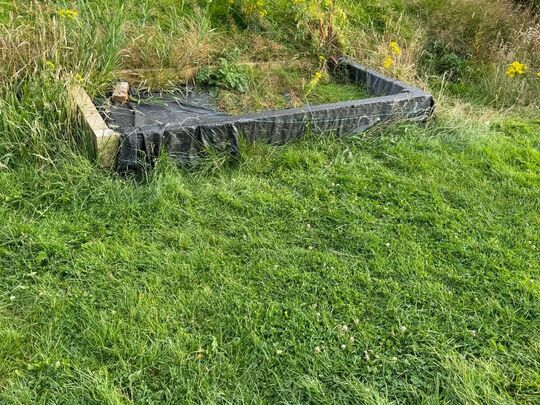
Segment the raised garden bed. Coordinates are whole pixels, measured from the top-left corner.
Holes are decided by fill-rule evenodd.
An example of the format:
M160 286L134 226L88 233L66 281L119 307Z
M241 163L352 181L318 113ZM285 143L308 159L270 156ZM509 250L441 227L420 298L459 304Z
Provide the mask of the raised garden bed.
M167 150L170 156L180 164L191 164L210 147L235 155L239 154L238 141L241 135L248 141L261 141L280 144L299 138L308 130L320 133L332 132L340 136L361 132L377 124L399 119L425 120L432 114L434 103L430 94L365 68L346 57L328 66L329 79L306 91L306 83L302 83L302 67L288 68L251 65L252 87L241 94L225 88L203 89L189 86L167 93L133 90L129 102L122 105L101 105L99 114L82 89L76 89L74 98L85 119L94 132L99 161L105 166L115 167L122 173L150 169L163 149ZM190 69L179 72L174 80L162 71L155 71L162 81L188 81L197 75L197 70ZM133 82L148 81L149 72L121 72L118 77Z

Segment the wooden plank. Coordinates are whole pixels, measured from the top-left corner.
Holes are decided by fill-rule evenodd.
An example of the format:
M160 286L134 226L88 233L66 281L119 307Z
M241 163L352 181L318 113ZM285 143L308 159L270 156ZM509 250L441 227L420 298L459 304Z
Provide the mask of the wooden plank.
M190 67L184 69L178 70L170 68L123 70L114 71L114 75L117 80L125 81L133 85L145 83L151 87L158 87L164 83L171 82L180 84L189 82L193 80L200 69L196 67ZM256 68L270 68L286 66L291 67L301 66L305 63L297 58L292 60L282 61L260 62L241 62L237 64L240 66L246 66Z
M114 75L117 80L125 81L132 85L136 85L145 84L151 87L158 87L164 83L170 82L179 83L186 83L193 79L198 72L198 68L188 68L183 70L167 69L148 69L126 70L122 70L114 72Z
M102 167L109 168L114 167L120 140L120 134L109 128L97 110L94 104L84 89L80 85L75 85L71 87L70 95L78 111L81 115L84 121L89 128L93 136L92 140L96 149L97 161Z

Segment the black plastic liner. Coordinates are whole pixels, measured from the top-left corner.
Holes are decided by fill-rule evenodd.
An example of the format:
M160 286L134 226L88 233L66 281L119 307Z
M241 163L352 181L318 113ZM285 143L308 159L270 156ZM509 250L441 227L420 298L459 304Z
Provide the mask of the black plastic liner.
M330 71L337 75L344 75L349 81L364 86L373 98L275 111L267 111L239 116L232 116L218 111L208 93L187 92L183 95L142 98L139 103L129 103L123 106L113 106L106 117L110 125L116 126L122 134L116 168L121 172L141 171L152 167L164 147L172 157L178 164L188 164L201 155L210 146L237 156L239 152L238 141L241 135L249 141L261 141L273 144L282 144L299 138L308 130L319 133L332 132L339 136L362 132L377 124L394 120L426 120L432 113L434 105L433 97L428 93L382 75L375 71L366 68L347 58L342 58Z

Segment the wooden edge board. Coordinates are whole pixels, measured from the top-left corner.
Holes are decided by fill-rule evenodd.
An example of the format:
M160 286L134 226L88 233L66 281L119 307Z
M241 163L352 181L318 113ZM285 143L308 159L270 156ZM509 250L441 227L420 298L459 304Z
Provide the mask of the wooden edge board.
M96 155L98 163L103 167L108 168L114 168L115 162L120 140L120 134L109 128L97 110L94 104L84 89L79 85L73 85L70 89L70 96L77 110L81 115L84 121L91 131L93 138L92 140L96 149Z
M126 81L132 84L139 84L147 81L150 85L162 83L169 81L181 83L186 83L193 79L197 74L201 67L190 67L179 70L172 68L143 69L121 70L115 71L113 74L116 79ZM268 68L284 66L302 66L302 60L292 59L294 60L263 62L241 62L237 64L240 66L247 66L257 68Z
M165 82L169 81L181 83L186 83L193 79L198 72L198 68L190 68L181 70L169 69L146 69L126 70L122 70L114 72L114 77L118 80L126 81L132 85L137 85L145 82L152 86L157 86Z

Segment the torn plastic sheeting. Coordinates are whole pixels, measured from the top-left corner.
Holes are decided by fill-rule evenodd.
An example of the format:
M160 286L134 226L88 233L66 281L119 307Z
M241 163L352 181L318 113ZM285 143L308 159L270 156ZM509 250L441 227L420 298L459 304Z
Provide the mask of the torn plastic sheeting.
M299 138L309 129L318 133L333 132L340 136L362 132L379 123L395 119L424 120L431 115L434 102L430 94L365 68L348 59L342 59L337 65L335 71L339 73L345 72L351 81L364 85L371 94L383 96L359 100L274 111L268 111L240 116L230 116L217 110L207 95L197 93L189 94L183 99L165 100L161 107L151 103L129 104L111 111L112 120L123 132L118 158L118 171L123 172L136 171L153 166L162 149L166 149L174 160L180 164L190 163L209 147L228 152L235 156L239 153L238 140L241 133L248 141L262 141L274 144L282 144Z

